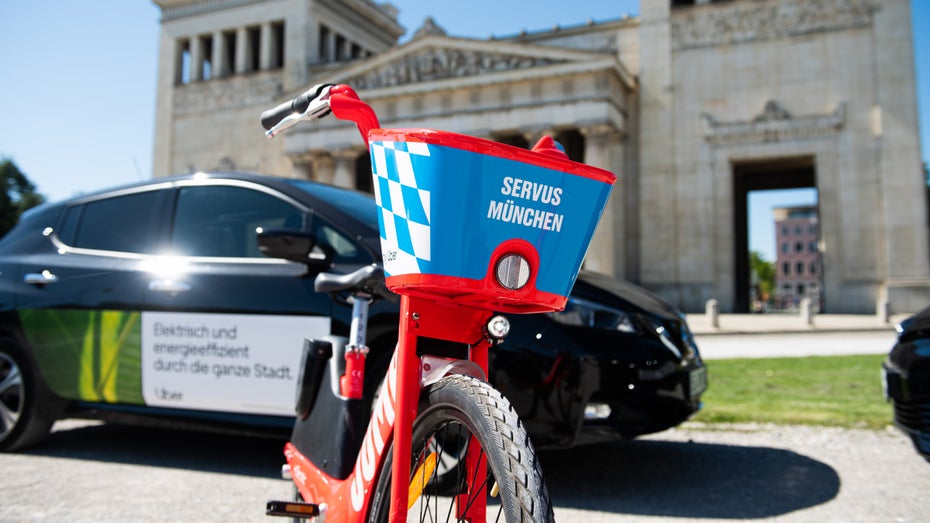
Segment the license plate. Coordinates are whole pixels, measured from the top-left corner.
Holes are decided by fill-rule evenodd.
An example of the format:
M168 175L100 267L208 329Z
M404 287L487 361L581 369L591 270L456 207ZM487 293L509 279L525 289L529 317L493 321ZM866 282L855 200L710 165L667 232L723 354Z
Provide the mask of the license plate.
M881 374L881 380L882 386L883 396L886 402L892 400L892 399L889 393L888 386L888 372L886 369L882 369Z
M902 377L900 373L883 365L882 374L882 381L883 391L886 401L891 400L903 400L905 395L902 382Z
M707 367L700 367L689 371L689 388L690 398L695 398L705 391L708 385L707 378Z

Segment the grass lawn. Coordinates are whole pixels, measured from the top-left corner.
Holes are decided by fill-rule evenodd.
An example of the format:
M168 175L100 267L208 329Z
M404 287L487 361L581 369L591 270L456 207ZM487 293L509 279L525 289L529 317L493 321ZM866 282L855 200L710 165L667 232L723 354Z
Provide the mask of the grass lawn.
M890 425L892 418L892 406L884 400L881 382L881 364L885 355L845 356L711 360L707 362L709 374L709 388L703 397L704 408L694 420L709 423L766 423L820 425L877 429Z

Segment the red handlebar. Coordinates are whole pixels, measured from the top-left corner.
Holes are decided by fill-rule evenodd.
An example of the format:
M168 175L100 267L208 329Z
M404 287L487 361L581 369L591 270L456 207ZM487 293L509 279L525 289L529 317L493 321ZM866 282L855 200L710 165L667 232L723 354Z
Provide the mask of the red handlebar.
M362 136L363 141L368 145L369 141L368 134L371 129L381 128L378 119L373 109L366 103L362 101L350 86L344 84L340 84L331 88L329 102L331 111L338 119L349 120L355 122Z

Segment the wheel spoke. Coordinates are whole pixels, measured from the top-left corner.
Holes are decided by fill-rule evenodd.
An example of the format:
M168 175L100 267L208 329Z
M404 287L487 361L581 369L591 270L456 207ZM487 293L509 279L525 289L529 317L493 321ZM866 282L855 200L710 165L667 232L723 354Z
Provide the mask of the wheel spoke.
M23 383L19 368L14 364L10 363L10 367L9 372L5 378L0 383L0 396L2 396L9 390L15 387L21 388Z
M426 390L420 412L414 424L410 482L421 492L409 515L409 520L427 523L455 521L473 515L489 522L508 520L549 523L553 520L551 505L532 447L509 402L486 383L464 376L450 376ZM387 522L390 510L389 500L390 478L383 471L379 483L375 519L380 522ZM502 422L508 429L503 436L499 428ZM489 499L491 491L498 496Z
M4 403L0 402L0 435L4 435L15 426L20 414L9 409Z
M0 384L0 436L4 436L16 426L21 414L23 403L22 392L23 394L23 383L22 376L17 365L15 363L4 356L0 361L0 372L5 371L5 375Z
M415 478L412 480L427 483L420 504L417 521L423 522L448 521L456 521L455 512L466 514L478 500L475 492L486 492L490 478L466 477L469 448L469 442L473 436L465 426L452 422L436 428L421 445L419 456L414 463L415 470L422 471L423 459L433 460L436 465L429 479ZM500 521L503 513L502 506L497 506L497 515L488 519ZM445 488L440 481L439 474L446 474ZM484 457L484 450L478 445L479 456ZM451 481L452 491L448 491L449 477L455 478ZM445 515L439 514L440 509Z

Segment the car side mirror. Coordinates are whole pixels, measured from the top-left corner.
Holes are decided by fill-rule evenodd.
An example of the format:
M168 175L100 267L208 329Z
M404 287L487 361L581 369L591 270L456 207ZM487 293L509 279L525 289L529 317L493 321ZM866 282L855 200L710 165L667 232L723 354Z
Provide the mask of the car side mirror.
M317 244L314 235L304 232L288 230L264 230L257 233L257 241L259 249L265 256L303 263L309 266L328 266L332 261L332 256L329 250Z

